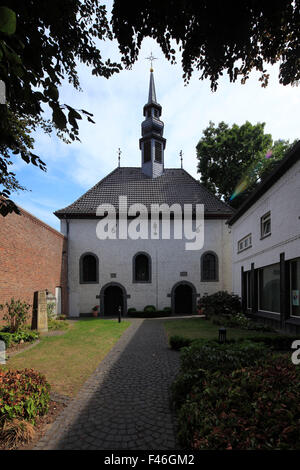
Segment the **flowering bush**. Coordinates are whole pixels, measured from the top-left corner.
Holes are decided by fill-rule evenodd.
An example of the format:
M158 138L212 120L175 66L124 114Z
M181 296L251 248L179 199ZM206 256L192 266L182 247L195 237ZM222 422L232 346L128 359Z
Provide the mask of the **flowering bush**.
M8 370L6 371L0 370L0 421L5 420L11 420L15 418L22 418L34 422L37 416L45 414L48 410L48 405L50 398L50 386L43 375L31 369L26 369L22 370Z

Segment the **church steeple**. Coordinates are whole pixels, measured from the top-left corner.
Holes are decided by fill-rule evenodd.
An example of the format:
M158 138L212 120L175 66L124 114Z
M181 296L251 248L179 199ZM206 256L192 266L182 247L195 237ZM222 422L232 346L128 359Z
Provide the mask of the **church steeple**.
M143 109L143 113L146 119L142 123L141 127L142 131L142 137L139 142L141 151L142 163L142 171L149 177L154 178L161 175L164 170L164 151L167 139L163 138L164 123L159 119L161 115L162 109L161 105L157 103L156 96L153 72L152 66L150 72L150 78L148 100Z

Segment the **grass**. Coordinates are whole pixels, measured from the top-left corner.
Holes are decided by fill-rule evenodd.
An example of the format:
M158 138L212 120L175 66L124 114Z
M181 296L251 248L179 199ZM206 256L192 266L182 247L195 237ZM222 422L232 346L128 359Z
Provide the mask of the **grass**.
M76 321L64 335L60 336L56 336L42 337L40 343L33 348L11 358L3 368L17 369L32 368L39 371L45 375L51 386L51 390L58 393L72 397L76 394L82 385L93 372L101 361L131 323L124 321L120 323L116 320L106 320L90 318Z
M203 318L188 318L186 319L172 319L164 322L164 326L167 332L168 337L175 335L177 335L193 339L207 339L209 340L218 339L219 331L220 326L216 325L209 321ZM250 338L256 336L264 336L275 333L265 333L254 331L244 330L237 328L226 328L227 332L227 339Z

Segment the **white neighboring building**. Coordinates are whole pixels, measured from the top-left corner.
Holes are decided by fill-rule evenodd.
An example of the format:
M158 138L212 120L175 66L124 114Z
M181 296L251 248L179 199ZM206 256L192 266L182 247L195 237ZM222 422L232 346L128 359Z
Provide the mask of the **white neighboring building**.
M300 288L300 142L298 142L287 154L270 175L266 178L237 211L229 221L232 232L233 291L242 297L244 311L251 313L278 328L284 328L291 332L300 332L300 302L299 298Z
M227 204L220 201L182 168L166 169L164 163L164 150L167 142L163 137L164 124L160 119L162 109L156 100L153 73L151 69L148 101L144 108L145 119L142 124L142 138L140 139L141 167L118 167L71 205L55 212L61 221L61 231L68 239L68 268L69 314L75 316L89 314L94 306L100 303L100 315L116 315L120 305L125 316L129 307L142 311L146 305L154 305L158 311L170 306L173 313L195 313L197 300L201 296L206 293L210 294L220 290L232 291L231 252L231 240L227 222L234 212ZM119 217L118 206L120 196L127 196L128 207L134 204L143 204L148 210L152 204L178 204L182 211L185 204L191 204L194 210L197 204L204 204L204 246L198 251L185 250L186 239L162 239L161 220L156 223L149 223L149 230L158 234L156 239L110 239L102 240L97 237L96 229L101 217L96 215L97 207L102 204L111 204ZM111 228L117 231L121 220L117 218L117 225ZM171 233L175 221L171 220ZM134 218L128 221L129 225Z

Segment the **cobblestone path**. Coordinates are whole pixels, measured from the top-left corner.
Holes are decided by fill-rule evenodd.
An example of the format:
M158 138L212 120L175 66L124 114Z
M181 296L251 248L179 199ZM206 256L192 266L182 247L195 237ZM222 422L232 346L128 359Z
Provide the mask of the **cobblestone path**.
M65 409L42 439L38 443L34 449L67 449L140 450L175 450L174 419L169 406L169 388L178 370L179 364L179 354L168 348L166 334L161 320L149 320L133 319L130 326L84 385L77 396Z

